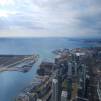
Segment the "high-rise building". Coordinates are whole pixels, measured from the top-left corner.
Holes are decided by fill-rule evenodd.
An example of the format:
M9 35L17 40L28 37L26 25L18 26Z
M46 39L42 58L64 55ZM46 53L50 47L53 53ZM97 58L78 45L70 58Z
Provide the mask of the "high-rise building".
M55 59L55 64L59 63L58 62L58 59L56 57Z
M58 101L62 100L61 99L61 92L62 86L61 75L59 71L56 73L54 73L54 80L55 78L58 82L58 86L57 84L58 90Z
M61 101L67 101L67 93L68 95L67 91L62 91L61 96Z
M79 62L80 60L80 53L75 53L75 58L76 62Z
M82 78L85 82L86 74L86 65L85 67L82 63L82 71L81 69L82 73Z
M58 80L57 79L53 79L52 84L52 101L59 101L58 98Z
M75 59L75 54L71 54L72 61L76 60Z
M53 64L52 69L52 73L57 69L57 65L55 64Z
M70 100L71 99L71 95L72 85L72 67L70 61L68 64L68 72L67 85L67 89L68 95L67 100Z
M62 86L62 82L61 75L58 74L57 76L58 84L58 101L62 100L61 99L61 94Z
M77 65L76 61L74 66L75 70L75 76L77 76Z
M79 76L79 81L78 94L77 93L78 97L77 95L77 101L88 101L88 94L89 80L88 72L87 68L88 70L87 66L86 66L82 64L81 67L81 71L80 69L81 72Z
M68 56L69 61L71 62L72 61L72 57L70 53Z
M68 64L68 77L71 77L72 75L72 69L70 61Z
M68 64L67 60L64 60L64 65L66 68L67 70L68 68Z
M72 80L73 79L69 78L67 80L67 90L68 94L67 101L69 101L71 98L72 86Z
M62 64L60 69L60 73L61 75L65 73L66 73L66 67Z
M88 69L87 71L88 67L84 65L82 65L82 78L84 83L82 84L84 85L83 88L83 89L86 95L86 92L85 92L87 88L86 87L88 84Z
M89 77L90 76L86 75L85 85L84 96L86 98L88 98L88 93L89 81Z

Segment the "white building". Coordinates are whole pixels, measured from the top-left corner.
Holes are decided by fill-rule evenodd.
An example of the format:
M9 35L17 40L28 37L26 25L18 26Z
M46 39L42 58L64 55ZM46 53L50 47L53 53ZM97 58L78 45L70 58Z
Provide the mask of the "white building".
M61 96L61 101L67 101L67 93L68 95L67 91L62 91Z
M57 79L53 79L52 84L52 101L58 101L58 80Z

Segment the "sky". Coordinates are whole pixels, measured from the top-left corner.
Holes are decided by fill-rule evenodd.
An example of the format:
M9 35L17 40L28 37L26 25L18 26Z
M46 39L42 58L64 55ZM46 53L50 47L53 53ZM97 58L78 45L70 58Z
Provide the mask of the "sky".
M101 37L101 0L0 0L0 37L75 37L82 36L89 37L93 36L94 37L96 36Z

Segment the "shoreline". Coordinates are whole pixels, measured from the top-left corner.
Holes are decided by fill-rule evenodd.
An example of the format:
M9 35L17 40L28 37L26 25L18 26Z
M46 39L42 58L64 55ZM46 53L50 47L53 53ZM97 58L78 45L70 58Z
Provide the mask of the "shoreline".
M94 44L101 45L101 43L95 42L97 41L92 42L86 41L74 40L68 39L68 41L79 42L83 43Z

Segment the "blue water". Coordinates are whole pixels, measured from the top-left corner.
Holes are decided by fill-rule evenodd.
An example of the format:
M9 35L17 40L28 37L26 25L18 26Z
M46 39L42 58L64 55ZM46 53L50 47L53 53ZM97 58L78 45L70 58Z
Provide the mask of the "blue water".
M66 48L73 49L71 48L81 47L98 46L100 45L88 43L84 43L69 41L63 38L0 38L0 54L26 54L24 55L33 54L39 54L40 56L39 60L38 60L29 72L25 73L20 72L16 71L9 71L1 72L0 75L0 101L14 101L14 99L16 99L23 88L27 86L31 82L33 78L36 74L36 71L38 67L42 60L42 59L47 58L53 58L54 56L54 55L50 53L52 51L56 49Z

